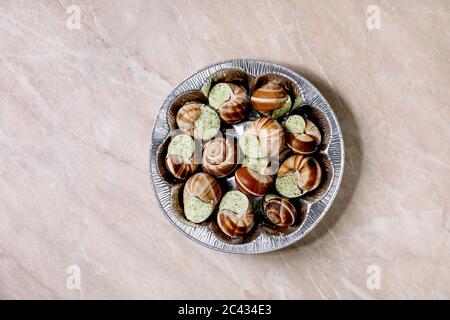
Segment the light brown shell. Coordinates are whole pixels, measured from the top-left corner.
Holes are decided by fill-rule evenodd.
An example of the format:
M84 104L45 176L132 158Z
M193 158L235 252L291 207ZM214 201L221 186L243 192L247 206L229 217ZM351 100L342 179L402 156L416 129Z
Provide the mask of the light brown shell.
M248 233L253 227L255 223L254 219L254 215L253 208L249 200L249 205L245 213L241 215L232 211L227 209L223 209L218 212L217 217L217 223L221 231L230 237L235 238L241 237Z
M194 137L195 135L195 121L200 117L201 113L201 109L202 103L194 101L190 101L192 102L188 102L181 107L176 116L176 122L180 130Z
M262 86L253 92L251 99L252 106L258 111L262 113L267 116L272 112L284 106L289 96L281 86L277 82L272 80Z
M186 179L194 173L197 169L198 165L195 160L193 155L188 159L184 159L177 155L171 155L167 154L165 161L166 167L171 174L176 178L182 180Z
M305 118L305 128L303 132L299 133L288 133L286 141L288 146L294 153L299 154L310 154L316 151L321 142L321 135L320 131L316 125L311 121Z
M238 85L230 83L226 83L230 88L232 92L231 97L218 108L218 113L221 119L225 122L230 124L234 124L239 122L245 119L248 113L249 107L249 99L246 90L242 87Z
M250 169L246 167L242 167L235 171L235 179L236 185L239 190L245 194L249 196L262 196L268 193L274 181L273 175L263 175Z
M190 177L186 182L183 192L183 202L187 204L187 200L192 197L196 197L202 201L206 203L211 203L216 206L220 200L222 195L222 191L219 183L211 176L206 173L200 172Z
M259 141L262 153L264 157L271 157L278 156L283 147L285 143L285 136L284 131L282 127L277 120L268 118L259 118L254 121L245 129L244 134L251 134L256 135Z
M318 161L314 158L310 156L297 155L293 155L283 162L278 172L278 178L290 174L296 174L298 187L304 192L311 191L318 187L321 181L322 177L322 170L320 165Z
M275 176L277 173L281 165L288 157L288 156L292 154L290 149L286 146L284 146L278 155L269 159L268 165L266 167L263 172L263 174L267 175L271 175Z
M274 198L267 201L265 199L263 202L263 210L267 218L275 225L281 227L286 227L294 224L296 220L297 213L295 208L293 204L287 199L279 197L281 198Z
M202 166L204 171L218 178L221 178L226 176L233 172L236 168L238 164L238 148L236 143L234 143L229 139L222 137L216 138L205 143L203 147Z

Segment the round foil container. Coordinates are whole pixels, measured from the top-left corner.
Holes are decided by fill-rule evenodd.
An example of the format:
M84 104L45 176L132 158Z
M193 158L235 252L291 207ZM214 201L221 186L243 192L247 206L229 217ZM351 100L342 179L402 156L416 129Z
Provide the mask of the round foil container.
M289 69L269 62L246 59L233 59L208 66L188 77L172 91L162 105L156 118L152 132L150 151L150 172L153 187L158 204L171 223L181 232L194 241L212 249L229 253L252 254L274 251L288 246L301 239L311 231L317 225L327 212L336 196L339 189L343 174L344 162L344 146L342 134L338 121L330 105L316 87L303 77ZM239 78L247 82L248 90L251 95L252 86L260 80L273 77L279 77L291 83L294 87L291 92L297 97L298 109L317 124L322 133L322 143L318 151L314 155L320 162L322 166L324 179L317 190L296 200L299 222L288 230L279 231L261 223L244 241L237 241L221 236L214 221L196 225L186 220L180 212L180 195L182 191L183 183L171 181L164 166L165 151L170 140L170 132L175 129L174 122L174 105L180 105L189 100L200 100L207 101L205 95L215 81L227 81ZM235 185L233 176L225 182L229 189L233 189ZM260 199L252 199L253 205L260 206Z

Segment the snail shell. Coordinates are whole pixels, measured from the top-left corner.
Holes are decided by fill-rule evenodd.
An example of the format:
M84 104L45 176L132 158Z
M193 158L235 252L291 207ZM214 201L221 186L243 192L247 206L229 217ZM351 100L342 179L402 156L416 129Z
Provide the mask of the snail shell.
M238 85L230 83L217 83L211 90L209 96L209 102L212 107L216 109L221 119L225 122L231 124L237 123L245 119L249 109L249 99L246 90L242 87Z
M292 186L298 188L300 195L313 190L319 186L322 178L322 170L320 165L316 159L310 156L297 155L293 155L283 162L278 172L276 184L276 187L279 193L287 197L293 197L298 196L291 193L292 190L281 190L281 181L279 185L279 180L284 177L293 176L296 178L296 186Z
M243 136L240 140L239 143L244 154L253 158L278 156L285 143L285 136L283 128L276 120L267 118L258 118L249 125L245 130ZM246 145L246 138L251 136L256 137L255 142L258 145ZM250 154L252 153L258 153L256 154Z
M286 103L289 99L289 96L283 88L275 81L270 81L254 91L251 98L251 102L254 108L258 111L262 113L267 116L271 114L275 110L282 108Z
M182 106L178 112L176 118L176 122L180 130L192 136L197 139L202 139L207 140L215 136L218 132L220 128L220 120L218 115L214 109L199 102L191 101Z
M166 166L169 171L174 177L178 179L183 180L190 176L197 170L198 164L196 164L193 158L185 159L177 155L169 155L168 153L165 160Z
M197 197L202 201L206 203L211 203L216 206L219 202L222 194L220 184L211 176L205 173L200 172L194 175L188 179L185 185L183 193L183 200L185 204L190 197Z
M225 194L220 204L217 216L217 223L221 231L233 238L238 238L248 233L254 227L254 212L251 203L245 195L238 191L234 190Z
M222 193L219 183L211 176L205 173L197 173L188 179L183 190L183 197L184 211L186 218L193 222L198 223L202 222L209 218L209 217L220 200Z
M230 140L226 138L220 137L221 138L216 138L205 143L203 147L203 157L202 166L204 171L218 178L224 177L228 175L235 170L238 164L238 150L237 145Z
M296 132L288 132L286 141L288 146L294 153L299 154L310 154L316 151L321 142L321 135L320 131L316 125L310 120L306 119L301 124L301 126L297 128ZM294 116L297 117L301 116Z
M194 102L189 102L184 105L178 112L176 118L176 122L179 128L184 132L194 137L195 121L201 116L201 109L202 103L193 101Z
M296 219L297 214L296 210L294 206L288 199L280 197L274 196L269 198L269 200L267 195L263 201L263 210L268 219L275 225L281 227L286 227L294 224Z
M177 179L184 180L193 174L196 170L198 166L198 162L196 157L195 148L195 143L193 139L189 136L185 134L181 134L172 138L168 148L165 160L166 167L171 174Z
M257 172L246 167L242 167L235 171L235 180L237 188L244 193L249 196L262 196L268 193L273 183L274 179L272 175L264 175Z

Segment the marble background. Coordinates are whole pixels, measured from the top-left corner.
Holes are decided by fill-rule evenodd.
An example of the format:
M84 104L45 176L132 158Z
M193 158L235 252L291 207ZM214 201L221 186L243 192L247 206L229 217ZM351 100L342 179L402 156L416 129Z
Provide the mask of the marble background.
M38 1L4 1L0 2L0 248L0 298L86 299L99 298L239 298L358 298L450 298L450 164L450 105L450 1L315 1L86 1L82 0ZM239 256L216 252L193 243L172 227L156 204L149 179L148 152L151 127L159 107L173 87L190 74L203 66L229 58L258 58L282 64L306 76L325 94L340 120L346 144L346 169L340 193L324 221L303 241L283 251L255 256ZM368 30L367 23L369 4L380 8L381 29ZM81 290L66 287L72 264L81 268ZM77 30L73 12L65 9L73 3L80 8L80 26ZM379 274L379 288L369 284Z

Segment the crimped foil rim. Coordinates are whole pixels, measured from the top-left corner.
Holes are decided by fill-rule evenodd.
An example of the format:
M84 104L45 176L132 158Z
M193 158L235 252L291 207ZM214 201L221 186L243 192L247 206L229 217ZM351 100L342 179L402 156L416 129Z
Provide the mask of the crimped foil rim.
M152 128L149 162L150 166L150 175L155 196L159 206L173 225L190 239L209 248L223 252L243 254L253 254L274 251L284 248L305 237L321 220L327 212L337 194L342 180L345 160L344 143L341 129L332 108L317 88L302 76L287 68L270 62L250 59L231 59L207 66L186 78L170 93L160 108ZM331 183L323 197L312 203L305 220L297 230L287 235L277 236L262 233L254 240L248 243L240 244L230 244L216 237L214 233L207 227L198 227L185 224L177 216L172 207L171 189L169 185L161 176L158 171L156 161L156 154L159 146L166 136L171 132L167 120L167 110L175 98L186 92L200 89L210 76L221 69L238 68L254 76L270 73L280 74L290 79L300 87L305 103L314 105L320 109L330 123L330 141L324 153L328 155L331 161L333 169L333 175Z

